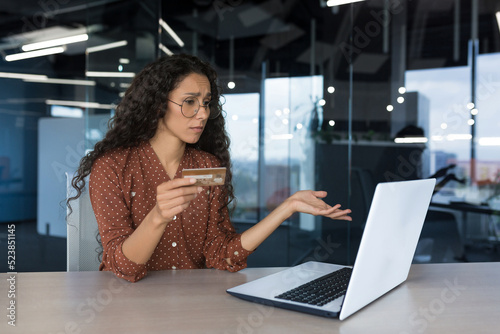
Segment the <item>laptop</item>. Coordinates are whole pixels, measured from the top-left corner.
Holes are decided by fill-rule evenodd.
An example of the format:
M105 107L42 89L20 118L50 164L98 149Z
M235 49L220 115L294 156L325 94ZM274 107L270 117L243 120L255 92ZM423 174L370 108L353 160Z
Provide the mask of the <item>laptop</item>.
M407 278L436 182L435 178L419 180L379 183L376 187L355 262L353 267L312 261L301 264L271 275L228 289L227 293L245 300L287 309L343 320L404 282ZM332 222L333 225L344 222Z

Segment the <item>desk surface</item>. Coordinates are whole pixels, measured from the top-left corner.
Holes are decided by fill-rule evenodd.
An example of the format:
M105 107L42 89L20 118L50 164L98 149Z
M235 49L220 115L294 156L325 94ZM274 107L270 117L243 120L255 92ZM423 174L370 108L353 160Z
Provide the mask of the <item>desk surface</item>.
M456 210L464 212L470 212L483 214L494 215L500 215L500 210L491 207L485 204L480 204L468 203L463 199L453 196L447 196L443 195L435 194L432 199L430 205L435 207Z
M225 289L280 270L280 268L262 268L248 269L235 273L213 270L190 270L153 272L137 283L129 283L117 278L109 272L77 272L19 273L15 275L16 303L16 328L7 324L6 313L9 273L0 273L0 290L2 311L0 333L169 333L385 333L498 333L500 326L500 263L468 263L464 264L421 264L412 266L408 280L387 295L379 299L344 321L319 317L247 302L228 295Z
M435 202L431 202L430 206L433 207L443 208L448 209L461 211L492 215L500 215L500 210L494 209L486 205L480 205L472 204L464 202L455 202L445 203Z

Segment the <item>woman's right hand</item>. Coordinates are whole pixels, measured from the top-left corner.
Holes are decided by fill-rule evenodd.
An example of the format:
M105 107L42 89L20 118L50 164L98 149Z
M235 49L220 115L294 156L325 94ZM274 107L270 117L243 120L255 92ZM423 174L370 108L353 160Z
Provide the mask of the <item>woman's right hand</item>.
M196 181L194 178L178 178L162 183L157 188L155 212L160 224L166 224L173 220L175 220L177 215L179 214L187 208L192 200L195 199L199 192L204 188L193 185Z

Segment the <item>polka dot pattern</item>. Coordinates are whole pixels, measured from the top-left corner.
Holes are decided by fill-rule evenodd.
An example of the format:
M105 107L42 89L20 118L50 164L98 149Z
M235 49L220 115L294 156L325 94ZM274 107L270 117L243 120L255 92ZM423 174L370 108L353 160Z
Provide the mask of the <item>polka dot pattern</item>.
M160 241L147 264L137 264L125 257L121 249L123 243L134 231L156 204L156 188L170 179L148 141L137 147L116 149L105 154L94 162L89 182L91 202L97 220L103 246L103 257L100 269L114 272L117 276L132 282L140 280L151 270L210 268L232 271L237 271L246 267L246 260L250 252L241 247L241 235L236 232L230 221L227 208L220 209L225 203L219 199L224 188L217 186L207 187L191 202L189 207L168 224ZM216 157L206 152L187 147L185 151L174 178L181 178L182 169L193 168L219 167L220 163ZM228 264L225 258L229 258L232 265Z

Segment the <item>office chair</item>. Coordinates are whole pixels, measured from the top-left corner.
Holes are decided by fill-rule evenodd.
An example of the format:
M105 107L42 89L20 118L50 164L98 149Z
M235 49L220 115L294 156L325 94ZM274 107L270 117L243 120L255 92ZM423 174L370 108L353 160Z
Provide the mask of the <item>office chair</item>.
M97 222L91 204L88 189L86 186L83 192L79 198L70 202L73 211L70 213L69 207L67 210L67 271L97 271L100 263L98 256L98 252L100 246L96 238L98 231ZM67 198L76 195L76 191L71 185L71 181L73 177L73 173L66 173L67 181Z

